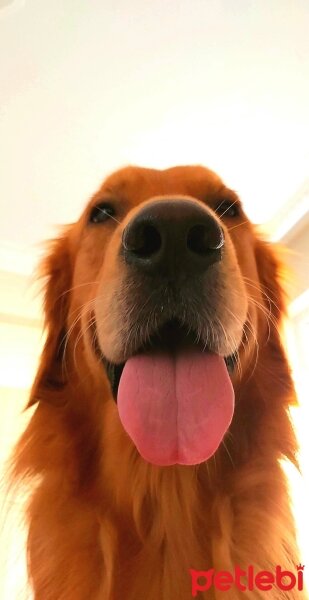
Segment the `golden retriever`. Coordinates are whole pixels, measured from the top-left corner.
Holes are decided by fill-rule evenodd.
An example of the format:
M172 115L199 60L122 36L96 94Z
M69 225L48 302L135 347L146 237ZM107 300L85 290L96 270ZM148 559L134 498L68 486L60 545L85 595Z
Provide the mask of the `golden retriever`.
M88 204L80 219L53 241L41 272L46 277L45 310L46 341L28 405L38 405L15 451L13 478L33 484L28 509L28 566L35 600L164 600L266 598L273 600L303 598L302 584L303 572L296 544L287 484L279 460L285 458L296 464L297 446L288 413L289 404L296 402L289 367L278 331L286 303L280 282L280 264L271 245L261 239L243 211L239 198L214 172L199 166L184 166L161 170L127 167L109 176Z

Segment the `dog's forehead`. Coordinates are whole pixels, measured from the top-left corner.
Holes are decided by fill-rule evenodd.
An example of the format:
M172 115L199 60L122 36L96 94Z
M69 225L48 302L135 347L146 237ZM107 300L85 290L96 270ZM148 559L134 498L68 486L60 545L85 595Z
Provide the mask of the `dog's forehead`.
M212 171L204 167L198 166L178 166L163 170L151 169L140 167L126 167L110 175L104 182L101 188L100 192L109 194L126 199L134 204L147 198L154 196L172 194L178 195L181 194L199 197L201 196L214 195L224 187L221 179Z

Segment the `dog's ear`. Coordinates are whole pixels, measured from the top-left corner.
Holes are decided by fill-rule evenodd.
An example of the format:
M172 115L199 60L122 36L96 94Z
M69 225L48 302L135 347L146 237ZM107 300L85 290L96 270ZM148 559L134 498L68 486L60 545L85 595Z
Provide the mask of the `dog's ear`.
M281 433L277 436L278 446L283 457L287 457L299 469L297 454L297 443L294 430L291 424L289 413L289 407L298 403L285 347L284 331L282 330L283 320L286 316L288 303L287 285L290 273L283 261L284 255L288 253L280 246L257 239L255 255L261 289L268 322L266 337L266 344L260 354L260 362L261 368L258 375L259 380L258 384L261 395L265 391L263 412L266 405L265 398L270 397L272 401L268 403L268 411L275 411L272 416L269 412L264 412L267 417L267 426L274 423L273 439L276 439L276 431Z
M50 242L49 251L40 267L40 275L44 280L45 292L43 308L44 312L44 328L47 335L41 356L38 370L31 391L28 407L40 400L46 400L52 402L60 401L62 392L66 382L63 366L63 356L70 296L69 292L71 287L72 275L71 259L69 249L69 227L63 231L61 236Z

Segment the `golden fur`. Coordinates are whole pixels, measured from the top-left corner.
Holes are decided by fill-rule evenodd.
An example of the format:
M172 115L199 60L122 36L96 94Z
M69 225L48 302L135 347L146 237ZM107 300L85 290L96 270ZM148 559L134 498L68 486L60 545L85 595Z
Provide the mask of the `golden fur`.
M120 277L115 260L121 228L141 205L151 197L184 194L201 202L226 189L216 175L201 167L180 167L163 171L126 168L109 177L89 203L94 206L106 191L115 190L126 206L119 223L110 223L99 236L86 230L87 208L78 222L65 228L61 236L52 243L41 272L46 277L45 310L46 341L37 375L31 393L30 403L38 405L16 449L14 460L14 479L33 481L33 490L27 511L29 527L28 540L29 573L36 600L187 600L191 597L189 569L233 570L235 565L273 570L276 564L294 571L301 558L298 553L286 482L279 460L285 458L295 463L297 447L287 410L296 400L288 364L278 331L286 303L280 283L280 265L273 248L262 240L243 212L237 222L222 219L226 236L245 290L239 302L239 311L248 302L248 322L239 356L239 364L233 380L236 398L236 409L229 433L212 459L198 466L156 467L144 461L122 428L104 369L89 343L89 314L84 309L96 296L101 282L107 288ZM232 590L224 595L232 600L249 597L273 600L304 598L303 592L273 590L269 592ZM213 589L197 596L213 600L225 594Z

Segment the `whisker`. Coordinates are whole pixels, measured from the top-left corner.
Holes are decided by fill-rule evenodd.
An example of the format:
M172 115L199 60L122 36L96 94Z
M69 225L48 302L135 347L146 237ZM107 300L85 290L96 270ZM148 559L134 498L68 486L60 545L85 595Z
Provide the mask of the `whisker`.
M238 201L239 200L235 200L233 203L229 204L225 211L221 214L220 213L220 218L222 218L231 207L235 205ZM221 202L221 203L217 208L215 211L216 213L220 207L221 206L223 202Z
M99 284L101 282L97 281L91 281L85 283L79 284L70 288L66 290L61 294L58 297L56 301L57 301L62 297L71 292L84 286L91 285Z
M69 329L63 337L60 343L60 348L64 343L64 347L62 359L62 375L68 374L66 364L66 356L68 345L69 340L72 334L74 329L77 325L79 320L81 320L84 310L90 310L96 301L96 298L86 301L81 307L76 310L79 310L79 314L77 316L74 320Z
M216 208L214 211L216 214L222 205L226 200L227 199L223 199L220 203Z
M84 330L82 327L77 337L74 345L73 354L73 359L75 368L77 369L76 352L78 344L81 340L87 333L95 322L95 318L93 315L89 320Z
M225 450L229 458L234 469L236 468L230 452L226 443L224 439L222 442L222 443Z
M109 213L107 209L102 209L99 207L97 207L98 210L103 213L107 215L109 219L110 218L112 219L119 224L121 224L121 222L114 217L114 216Z
M228 230L229 232L234 229L248 223L248 221L244 221L244 222L238 224L233 226L234 227L228 227Z
M279 307L275 302L262 288L261 284L257 285L256 286L256 282L245 276L243 276L243 278L247 283L247 285L249 285L253 288L260 292L266 298L268 303L270 307L270 312L271 310L271 305L272 305L279 311L280 311ZM263 284L263 288L267 289L273 294L272 290Z

